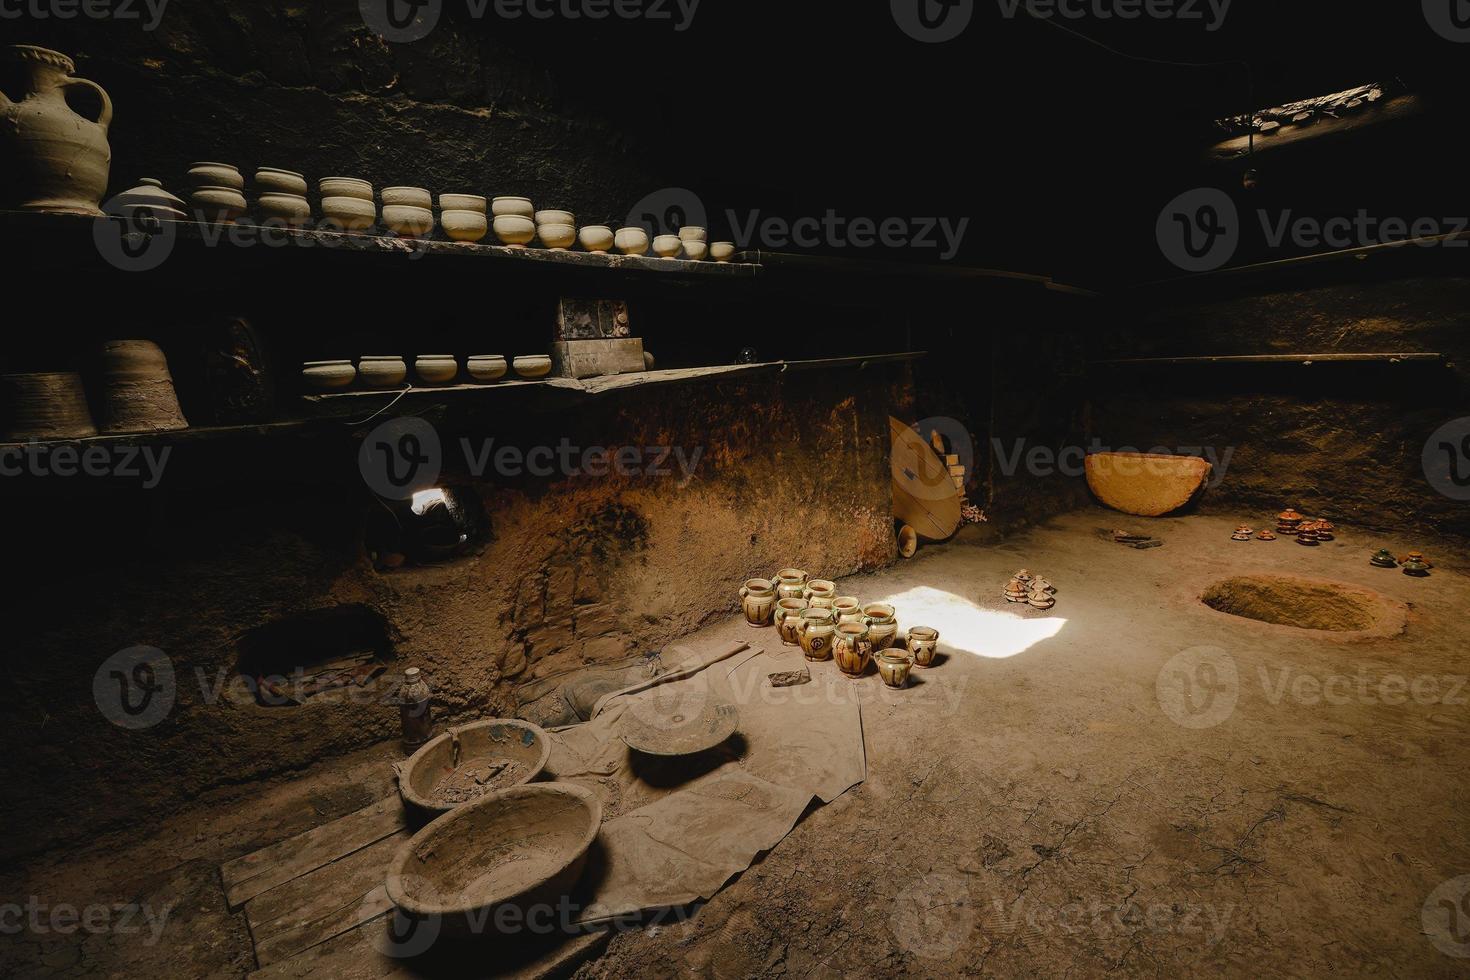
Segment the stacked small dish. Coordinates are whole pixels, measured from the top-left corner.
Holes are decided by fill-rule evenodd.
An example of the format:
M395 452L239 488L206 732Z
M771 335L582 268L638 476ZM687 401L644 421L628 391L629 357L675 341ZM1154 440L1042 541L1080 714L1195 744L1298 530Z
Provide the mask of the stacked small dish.
M488 230L486 198L478 195L464 194L440 194L440 223L447 237L456 242L475 243L484 238Z
M243 192L245 185L244 177L237 168L229 164L213 162L195 162L187 172L190 185L189 203L204 220L217 223L231 223L246 211L247 203Z
M505 246L515 248L525 248L536 236L535 211L532 203L528 198L512 196L495 197L492 203L493 227L496 235Z
M577 239L577 231L575 217L571 212L560 210L544 210L535 212L535 219L537 227L537 234L543 245L554 251L566 251Z
M432 196L427 189L403 186L385 187L381 193L383 222L393 233L403 237L420 237L428 235L432 231L434 224L432 205Z
M254 182L258 193L257 206L262 218L268 221L279 221L291 227L306 224L311 218L311 209L306 197L307 183L304 176L295 172L274 168L262 167L256 171Z
M370 182L356 178L342 177L328 177L319 181L319 189L322 199L322 214L326 221L347 231L360 231L370 227L377 222L377 212L373 188Z

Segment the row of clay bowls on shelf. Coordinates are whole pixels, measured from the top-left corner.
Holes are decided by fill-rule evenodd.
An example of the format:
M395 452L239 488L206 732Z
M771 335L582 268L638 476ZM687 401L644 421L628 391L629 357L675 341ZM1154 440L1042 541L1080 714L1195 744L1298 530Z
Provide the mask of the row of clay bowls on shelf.
M450 240L467 243L480 242L492 228L503 246L522 249L536 240L552 251L566 251L579 242L591 254L606 254L614 248L626 255L645 255L651 246L659 257L728 262L737 250L732 242L707 243L704 228L684 227L675 235L650 236L645 229L635 226L615 230L603 224L578 228L573 213L562 210L536 210L529 199L516 196L497 197L488 203L484 196L469 194L440 194L438 224ZM204 162L193 164L188 173L191 188L189 203L210 222L233 222L246 212L245 179L237 167L224 163ZM327 177L318 182L323 220L345 231L364 231L379 222L379 208L372 184L359 178ZM258 168L254 178L259 216L295 227L307 224L313 218L304 175L275 168ZM381 189L381 224L395 234L406 237L425 237L435 228L432 193L425 188L396 186ZM161 185L151 180L144 183L161 191Z
M307 387L324 391L346 388L356 381L369 388L388 388L400 386L408 377L408 361L400 355L369 355L360 357L356 365L348 359L304 362L301 377ZM515 357L510 365L502 355L472 355L464 361L464 371L474 383L493 383L507 376L512 367L518 377L528 380L542 379L551 372L552 362L548 355L528 355ZM419 382L429 385L446 385L458 380L461 362L452 354L419 354L413 360L414 375Z

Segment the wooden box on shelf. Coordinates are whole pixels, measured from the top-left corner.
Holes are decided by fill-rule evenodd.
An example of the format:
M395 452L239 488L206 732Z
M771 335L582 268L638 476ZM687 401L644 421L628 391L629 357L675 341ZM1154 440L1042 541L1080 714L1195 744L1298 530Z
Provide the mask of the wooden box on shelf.
M618 339L571 340L554 342L552 346L553 376L565 378L582 378L643 372L646 368L641 338Z

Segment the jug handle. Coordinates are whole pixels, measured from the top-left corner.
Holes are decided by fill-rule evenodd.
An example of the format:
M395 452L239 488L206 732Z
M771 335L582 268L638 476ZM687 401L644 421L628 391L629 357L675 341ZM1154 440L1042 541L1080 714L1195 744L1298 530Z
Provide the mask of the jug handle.
M113 115L113 104L108 94L99 84L84 78L67 76L62 82L62 88L79 86L87 88L93 91L99 99L101 108L98 117L94 120L105 132L109 128Z

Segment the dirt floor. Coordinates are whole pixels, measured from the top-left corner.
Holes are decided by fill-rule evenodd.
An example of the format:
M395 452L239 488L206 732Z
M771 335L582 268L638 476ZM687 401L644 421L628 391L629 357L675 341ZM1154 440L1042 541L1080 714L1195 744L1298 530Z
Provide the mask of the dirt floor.
M1467 555L1439 553L1436 543L1339 530L1335 541L1310 549L1291 540L1232 542L1229 531L1241 520L1265 526L1264 513L1135 521L1101 510L1081 510L997 544L978 528L877 575L842 581L840 593L896 603L901 626L936 626L944 659L903 692L887 692L874 674L862 679L868 781L801 820L791 836L686 920L624 933L577 975L586 978L649 976L1164 975L1217 970L1235 975L1463 976L1469 954L1470 876L1470 823L1466 808L1470 674L1463 624L1470 597ZM55 855L4 876L4 894L22 910L1 915L0 974L29 976L238 975L254 967L244 920L224 909L218 863L358 808L390 792L391 743L316 768L301 778L262 786L250 804L206 800L76 853ZM1212 583L1252 573L1331 580L1378 592L1386 626L1334 636L1227 616L1198 601ZM1000 595L1009 575L1026 566L1058 586L1056 608L1042 612L1007 604ZM1377 548L1425 551L1437 566L1424 580L1367 563ZM1154 550L1125 549L1096 532L1118 526L1143 529L1167 542ZM769 644L771 636L734 618L699 635ZM79 926L62 908L91 905L94 919Z

